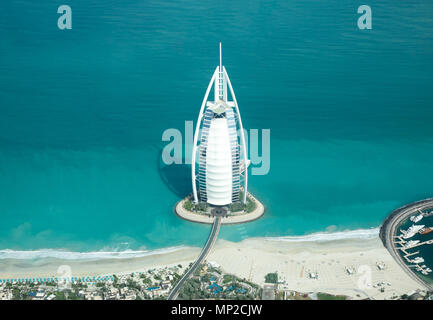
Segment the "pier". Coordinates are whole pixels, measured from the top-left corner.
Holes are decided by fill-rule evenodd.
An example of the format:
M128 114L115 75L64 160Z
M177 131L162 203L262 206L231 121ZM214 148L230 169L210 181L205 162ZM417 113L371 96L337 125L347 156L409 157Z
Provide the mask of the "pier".
M422 272L428 268L424 265L419 266L419 262L412 265L408 265L402 260L404 259L411 264L414 261L408 258L420 252L409 253L406 249L412 249L424 245L429 245L433 244L433 240L426 241L417 243L405 248L404 245L408 243L402 236L397 235L398 229L403 222L411 216L417 214L422 213L424 217L427 217L433 215L432 211L428 213L424 213L424 210L428 210L433 208L433 199L429 198L406 205L395 210L386 218L381 227L379 235L384 245L396 261L410 277L429 290L433 290L433 285L430 284L423 281L411 268L415 268L416 270ZM397 250L401 250L404 254L403 259Z
M197 268L205 259L209 253L213 246L217 238L221 224L222 217L218 216L214 218L213 225L208 239L199 256L192 266L188 270L183 276L177 283L168 296L167 300L175 300L179 293L179 289L181 288L185 281L189 279L194 273Z

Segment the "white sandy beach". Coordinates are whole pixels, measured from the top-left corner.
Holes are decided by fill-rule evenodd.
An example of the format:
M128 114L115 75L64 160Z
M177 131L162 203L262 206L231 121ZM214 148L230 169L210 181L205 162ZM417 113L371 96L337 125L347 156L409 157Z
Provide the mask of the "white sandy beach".
M395 295L400 295L418 289L425 289L407 275L393 259L377 237L372 239L352 239L318 242L295 242L275 240L251 239L236 244L224 242L220 242L208 259L219 263L224 270L263 285L265 274L277 271L280 279L286 281L286 289L304 292L324 292L336 294L344 294L357 299L368 297L379 299L388 299ZM385 285L385 292L380 292L379 288L373 288L373 285L382 282L388 283L392 285ZM345 266L352 267L359 272L349 275L346 271ZM309 279L309 272L318 273L318 279ZM385 270L379 270L376 263L381 262L385 264ZM367 278L371 269L371 281ZM357 284L361 281L361 286ZM362 281L365 277L366 281Z
M236 243L219 240L207 260L216 262L228 273L232 273L240 277L245 278L262 285L266 274L277 271L280 279L287 283L281 287L302 292L323 292L348 295L356 299L361 299L368 296L377 299L386 299L418 289L423 289L402 270L383 246L379 237L364 239L344 239L328 241L284 241L278 238L263 238L249 239ZM181 264L185 266L190 262L194 261L200 252L200 248L185 247L171 252L151 255L138 258L114 259L107 259L90 261L80 260L43 259L39 260L4 259L0 260L0 278L56 276L59 266L66 265L71 266L72 276L88 276L118 273L126 273L143 271L151 268ZM375 284L380 282L391 283L385 286L385 292L380 292L379 288L372 288ZM345 269L346 265L360 271L352 275L348 275ZM309 279L309 272L318 272L318 279ZM377 261L385 264L385 270L379 270L376 265ZM367 278L364 282L359 280L363 275ZM371 270L371 281L367 277ZM362 282L360 287L357 282Z

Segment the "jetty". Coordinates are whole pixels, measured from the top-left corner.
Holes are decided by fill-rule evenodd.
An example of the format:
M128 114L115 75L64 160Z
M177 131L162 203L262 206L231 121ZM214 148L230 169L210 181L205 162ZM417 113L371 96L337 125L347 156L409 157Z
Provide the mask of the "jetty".
M189 279L193 275L195 271L205 259L214 245L218 235L221 224L221 218L222 217L218 216L214 218L212 229L210 233L209 237L198 258L177 283L168 296L167 300L175 300L179 293L179 289L181 288L185 281Z

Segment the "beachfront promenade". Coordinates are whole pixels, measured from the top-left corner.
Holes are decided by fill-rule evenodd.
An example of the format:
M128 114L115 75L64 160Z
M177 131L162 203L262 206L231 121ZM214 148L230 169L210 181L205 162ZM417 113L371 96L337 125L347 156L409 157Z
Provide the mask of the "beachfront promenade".
M253 221L258 219L264 215L265 209L262 203L249 193L247 193L249 199L255 203L255 208L252 212L248 213L237 214L233 214L223 218L221 224L225 225L232 224L238 224ZM214 222L214 218L210 215L205 214L201 214L189 211L184 208L184 203L189 199L187 197L178 202L175 208L175 212L179 217L188 221L207 224L211 224Z
M411 278L429 290L433 290L433 286L423 281L415 274L413 270L409 268L400 255L394 243L394 237L397 233L397 229L401 224L404 221L412 215L418 214L418 209L422 211L433 207L433 199L431 198L412 203L399 208L393 211L386 219L382 225L380 231L380 237L384 245L388 250L395 260Z
M221 217L214 218L212 229L206 244L202 250L198 258L197 259L184 275L177 283L168 296L167 300L175 300L179 293L179 289L181 288L185 281L189 279L190 277L205 259L214 245L218 235L221 224Z

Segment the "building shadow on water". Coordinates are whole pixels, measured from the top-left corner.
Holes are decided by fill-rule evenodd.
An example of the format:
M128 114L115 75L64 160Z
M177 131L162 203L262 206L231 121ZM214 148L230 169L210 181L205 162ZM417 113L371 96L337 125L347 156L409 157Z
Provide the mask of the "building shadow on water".
M161 179L170 191L180 198L184 198L185 197L192 192L191 175L191 166L184 163L184 159L182 159L182 164L175 164L167 165L163 162L162 157L162 149L159 149L157 161L158 171Z

